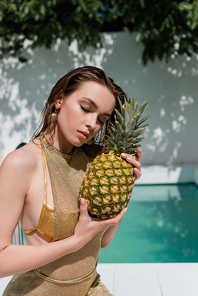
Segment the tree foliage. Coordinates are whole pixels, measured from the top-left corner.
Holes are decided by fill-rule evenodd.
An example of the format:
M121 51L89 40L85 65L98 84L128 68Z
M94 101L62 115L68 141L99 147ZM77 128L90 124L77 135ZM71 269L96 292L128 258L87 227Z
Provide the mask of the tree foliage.
M198 0L188 0L184 1L172 0L133 0L129 1L115 0L72 0L68 1L62 0L0 0L0 57L11 55L20 56L23 51L25 39L32 41L32 47L43 46L50 48L57 39L68 40L69 44L76 39L78 42L79 49L83 50L86 46L91 45L95 47L103 46L102 45L100 32L111 32L127 30L136 34L135 41L143 44L143 50L142 57L145 65L149 60L154 61L156 57L168 61L172 54L177 55L182 55L185 53L190 56L198 51Z

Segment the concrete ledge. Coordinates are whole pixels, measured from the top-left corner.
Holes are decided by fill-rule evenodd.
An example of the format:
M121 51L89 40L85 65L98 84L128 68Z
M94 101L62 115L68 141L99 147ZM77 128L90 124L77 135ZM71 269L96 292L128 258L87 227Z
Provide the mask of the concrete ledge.
M177 167L170 167L158 165L150 166L143 166L142 169L142 174L141 178L137 181L136 182L137 185L152 184L167 184L188 183L194 183L198 185L198 164L194 164L196 165L192 165L186 166L182 165Z
M0 296L2 296L3 293L5 288L9 282L11 280L12 276L8 276L10 277L0 278Z
M118 296L122 295L127 296L187 296L198 296L198 284L197 280L198 276L198 263L194 263L190 264L186 263L176 264L168 263L166 264L99 264L97 271L101 274L101 278L103 282L109 290L114 296Z

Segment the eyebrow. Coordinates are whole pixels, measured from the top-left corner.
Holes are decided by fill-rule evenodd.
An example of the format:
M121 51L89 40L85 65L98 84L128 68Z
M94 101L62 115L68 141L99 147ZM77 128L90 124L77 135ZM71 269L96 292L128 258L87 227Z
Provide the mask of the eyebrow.
M94 108L96 108L97 110L98 106L92 99L87 97L82 97L87 100L91 103L92 106L93 104ZM106 113L104 113L104 115L110 117L111 115L112 114Z

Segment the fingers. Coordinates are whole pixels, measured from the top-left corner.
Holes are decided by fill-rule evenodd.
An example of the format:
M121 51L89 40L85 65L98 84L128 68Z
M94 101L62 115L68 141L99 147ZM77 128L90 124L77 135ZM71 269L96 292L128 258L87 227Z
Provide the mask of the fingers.
M136 168L134 168L135 178L135 180L138 180L141 176L142 175L141 170L140 170Z
M85 210L87 207L87 200L86 200L83 198L81 198L80 201L80 209L81 211L85 211Z
M141 171L141 162L140 164L139 160L143 155L141 148L138 148L137 153L134 157L134 155L131 155L124 153L121 154L121 157L124 159L134 167L134 172L136 176L136 180L140 178L142 174Z
M117 221L118 219L117 223L119 220L119 223L124 216L127 210L126 206L115 218L116 218Z
M89 216L88 213L87 206L88 208L88 203L86 199L82 198L80 200L80 216L81 218Z
M118 215L113 218L107 220L103 220L103 222L107 225L105 226L110 226L120 223L125 214L127 210L127 208L124 208Z
M138 148L135 156L137 161L143 156L143 153L141 148Z
M127 161L129 163L139 170L141 170L141 164L137 159L136 161L136 156L131 155L123 153L122 152L121 157Z

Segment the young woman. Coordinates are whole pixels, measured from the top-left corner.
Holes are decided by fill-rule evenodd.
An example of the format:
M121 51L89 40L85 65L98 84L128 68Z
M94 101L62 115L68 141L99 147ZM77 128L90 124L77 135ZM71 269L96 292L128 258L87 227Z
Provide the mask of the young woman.
M69 296L86 295L111 295L101 282L96 270L97 263L100 247L106 247L112 240L127 209L123 209L114 219L106 220L95 219L89 216L87 209L87 201L82 198L79 209L78 200L78 192L86 170L87 163L93 160L104 148L104 141L107 135L107 129L110 123L114 118L114 108L119 109L118 96L122 101L126 94L102 70L95 67L86 66L73 70L60 79L53 88L43 110L43 120L35 133L31 142L21 148L10 153L3 162L0 171L0 277L16 274L8 285L3 295L7 296L28 295L65 295ZM27 245L12 245L12 237L19 218L26 237ZM141 175L139 159L142 155L142 150L138 149L136 156L124 155L120 156L134 166L137 180Z

